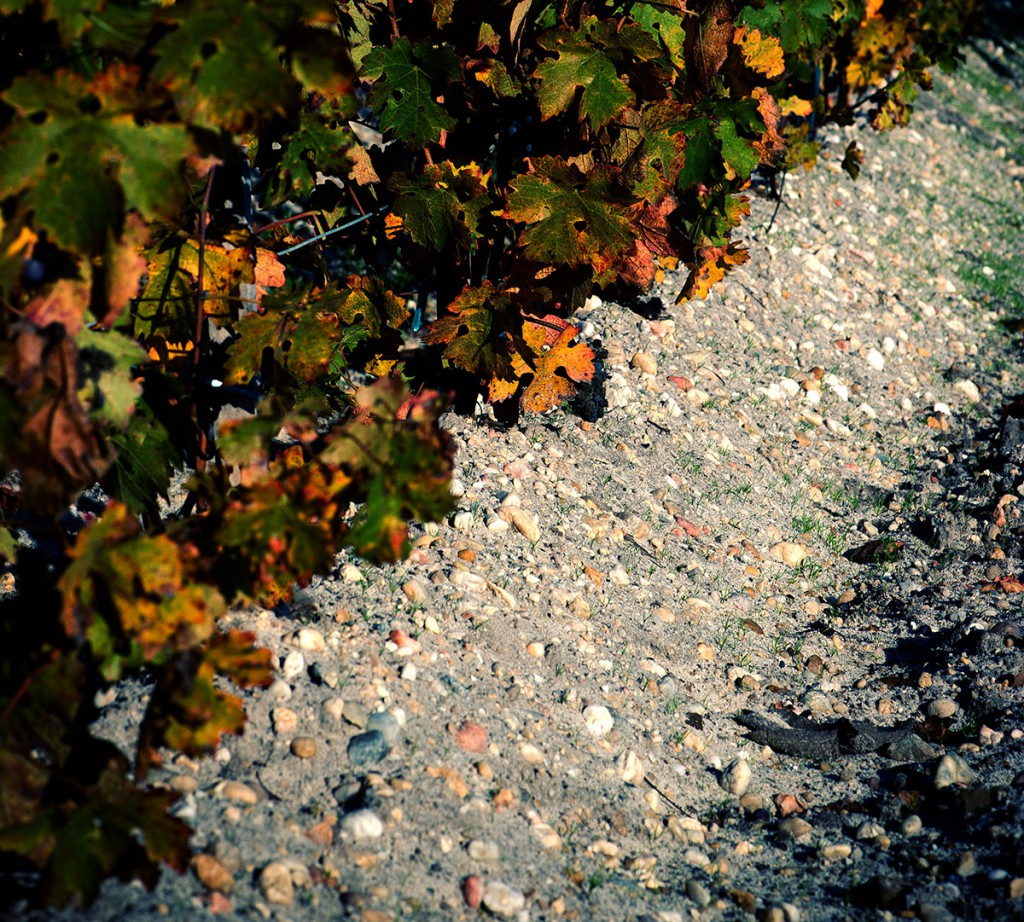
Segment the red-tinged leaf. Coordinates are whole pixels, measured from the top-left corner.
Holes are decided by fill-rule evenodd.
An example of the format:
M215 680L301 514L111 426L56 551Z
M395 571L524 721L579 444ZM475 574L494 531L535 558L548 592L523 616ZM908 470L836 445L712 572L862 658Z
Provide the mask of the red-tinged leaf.
M275 287L282 287L285 283L285 268L274 252L264 247L256 247L256 261L254 273L254 282L262 293L266 293L267 289Z
M703 300L708 296L712 287L720 281L730 269L742 264L749 259L749 253L733 243L723 246L710 246L701 248L697 254L697 260L690 268L690 274L677 300L677 304L696 299Z
M517 388L518 375L512 363L512 336L519 334L522 321L520 312L505 292L496 289L487 280L479 288L467 288L425 332L424 341L431 344L445 344L443 358L457 367L475 374L488 384L490 401L495 402L507 399Z
M652 284L659 269L657 258L661 256L677 256L681 254L685 242L678 233L673 231L668 219L677 206L676 200L671 196L667 196L657 207L647 204L636 206L632 210L632 222L635 228L636 238L633 245L624 256L619 276L624 283L645 289Z
M760 156L760 162L765 165L779 165L786 152L786 142L778 131L782 118L781 109L773 97L764 88L755 88L750 95L758 101L757 111L764 125L764 131L759 141L754 141L753 146Z
M592 380L594 372L594 353L588 346L573 342L580 331L554 315L542 318L543 324L524 318L522 339L532 352L528 357L518 354L512 360L520 378L533 374L523 391L520 403L524 411L539 413L558 407L577 393L577 384Z
M1012 576L1004 576L992 581L987 581L982 584L982 591L988 592L997 591L1014 594L1024 592L1024 583L1019 578Z
M269 650L255 646L256 634L234 630L213 635L206 645L205 658L217 672L228 678L238 687L267 687L272 683L274 676L273 653Z
M36 297L26 305L25 316L41 330L52 323L61 324L69 336L75 336L83 326L89 305L91 294L91 272L87 262L79 264L85 278L57 280L46 293Z
M744 62L750 69L769 78L775 78L781 76L785 69L784 55L779 39L771 35L762 35L759 29L741 26L734 31L733 43L740 47Z
M60 326L52 325L42 330L24 320L11 325L5 350L0 389L9 419L19 436L4 443L5 462L21 471L25 503L37 512L56 511L68 505L80 490L100 479L113 460L109 446L78 400L77 389L78 348Z
M708 92L715 77L727 58L734 32L732 6L730 0L712 0L699 10L695 21L686 22L686 62L691 65L688 70L688 87L690 94L699 98Z
M148 264L143 252L148 243L148 228L141 216L134 212L126 216L124 230L120 240L109 242L103 268L106 293L106 313L101 322L103 327L109 329L131 300L138 297L141 280L148 270Z

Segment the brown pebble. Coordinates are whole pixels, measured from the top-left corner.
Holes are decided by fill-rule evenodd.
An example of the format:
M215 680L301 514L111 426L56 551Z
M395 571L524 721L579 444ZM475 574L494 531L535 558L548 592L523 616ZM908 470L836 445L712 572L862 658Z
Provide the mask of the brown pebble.
M476 763L475 767L480 777L486 780L490 780L494 778L494 773L493 769L488 762L482 760Z
M458 747L466 751L476 753L484 753L487 748L487 731L481 726L470 721L464 721L454 732L455 743Z
M479 908L482 899L483 889L483 881L481 877L477 875L470 875L465 878L462 883L462 891L465 902L470 908L475 909Z
M314 738L306 736L301 736L293 739L290 746L292 754L299 758L306 759L312 758L317 753L317 744Z
M191 863L194 874L201 883L210 890L228 894L233 889L235 881L229 870L215 856L203 853L195 855Z
M468 562L475 562L477 555L474 550L466 548L459 551L458 554L459 559Z

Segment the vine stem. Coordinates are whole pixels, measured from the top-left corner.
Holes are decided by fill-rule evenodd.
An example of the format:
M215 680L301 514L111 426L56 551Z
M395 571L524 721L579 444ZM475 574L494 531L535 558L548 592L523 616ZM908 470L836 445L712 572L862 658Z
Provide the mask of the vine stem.
M201 357L201 344L205 317L204 306L204 281L205 259L206 229L208 212L216 166L214 165L210 170L199 217L198 235L199 239L198 267L197 271L196 320L193 353L193 365L198 365Z

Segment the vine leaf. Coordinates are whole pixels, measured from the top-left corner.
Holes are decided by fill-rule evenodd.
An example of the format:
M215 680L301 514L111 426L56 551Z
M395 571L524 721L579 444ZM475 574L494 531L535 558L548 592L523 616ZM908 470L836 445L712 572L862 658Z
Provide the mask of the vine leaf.
M131 300L138 297L141 282L148 269L148 264L143 252L148 242L148 227L137 213L132 212L126 216L123 233L120 240L109 239L104 266L105 294L105 304L107 311L101 322L108 330Z
M760 7L753 5L745 6L738 17L739 24L757 29L762 33L779 37L783 53L799 55L807 49L818 49L828 44L828 37L832 27L832 16L834 5L832 0L768 0Z
M643 203L633 208L633 221L636 237L632 246L623 257L620 275L625 284L647 289L655 280L659 268L657 258L661 256L677 257L683 248L683 242L679 234L672 229L668 219L677 206L676 198L667 195L658 206Z
M521 404L524 411L538 413L556 408L576 394L577 384L593 380L595 353L586 345L573 342L580 330L554 315L542 317L543 325L525 317L521 337L530 350L529 360L521 354L515 355L513 362L519 377L532 376L523 390Z
M388 185L398 195L391 212L402 218L403 226L414 242L437 252L443 252L458 248L464 251L472 248L480 234L479 226L482 214L493 206L487 189L491 173L485 173L474 163L459 167L448 161L439 164L428 165L421 176L413 178L404 173L397 173Z
M772 35L762 35L759 29L745 26L737 27L733 39L734 44L740 47L744 62L748 68L769 78L781 77L785 69L784 55L779 39Z
M571 105L578 89L583 89L580 101L580 117L589 119L594 128L600 128L635 101L634 94L619 74L615 63L600 46L591 40L597 18L591 16L580 31L571 32L559 30L542 36L537 42L545 49L557 52L557 57L541 62L534 75L540 82L538 96L542 117L546 119L565 112Z
M624 208L616 204L612 183L618 173L614 168L602 165L585 174L576 166L554 157L543 157L531 163L533 171L516 177L509 183L510 192L503 218L531 225L522 234L520 239L529 258L544 265L592 266L597 281L610 281L617 258L631 245L633 238Z
M706 298L712 287L720 281L729 270L746 262L749 258L749 252L732 243L721 246L705 246L698 250L695 262L691 269L690 274L678 298L676 304L696 299L701 300Z
M78 266L81 276L77 278L63 278L56 281L49 290L31 300L25 308L25 316L42 330L53 322L62 325L67 333L73 336L81 330L90 300L92 283L91 268L87 262L81 261Z
M121 430L127 426L142 390L134 368L148 361L147 353L131 339L116 332L103 332L84 327L75 338L79 353L79 369L80 386L77 391L78 400L93 419Z
M191 755L206 754L214 750L224 735L242 733L246 718L240 697L215 686L217 676L224 676L240 686L268 686L273 678L272 655L270 650L255 648L253 634L234 630L215 634L197 651L191 651L166 664L157 674L156 683L140 729L136 765L136 779L143 779L161 760L159 750L163 745Z
M5 440L4 451L9 463L21 469L27 504L35 504L40 511L52 511L67 505L80 490L101 478L113 459L109 446L78 400L76 391L77 347L58 324L41 330L29 321L12 324L13 339L7 343L1 380L9 390L15 417L19 421L17 438Z
M137 520L122 503L111 502L103 516L83 530L69 553L71 561L58 583L63 597L61 620L68 637L88 642L106 680L115 682L126 668L139 666L144 661L159 663L176 651L191 648L212 636L216 619L225 613L225 601L211 585L187 584L185 565L181 555L188 552L165 535L143 535Z
M151 510L159 497L167 501L167 490L176 470L182 465L181 454L173 443L166 428L143 400L137 404L136 411L124 429L110 434L109 439L116 452L116 459L104 482L104 486L133 512L139 514Z
M369 98L370 104L379 112L381 132L392 132L395 137L415 147L420 147L439 141L443 132L453 128L456 122L436 100L432 87L434 74L429 71L419 56L427 50L418 45L415 50L407 39L399 37L391 47L374 47L365 58L360 76L373 83ZM453 53L442 49L431 58L438 63L437 74L453 82L461 81L461 65Z
M685 3L679 4L678 10L651 3L637 3L631 11L632 18L661 43L662 49L679 72L683 72L687 66L684 51L686 31L683 16L686 7Z
M708 93L716 76L727 58L734 32L731 0L712 0L701 8L694 24L686 32L686 59L688 66L688 79L690 94L700 98Z
M482 286L466 289L446 308L446 312L428 328L423 341L429 344L445 344L442 358L454 365L479 376L488 385L488 397L491 402L500 402L515 393L519 376L511 361L511 337L520 331L521 313L514 307L508 294L495 288L488 280Z
M2 97L17 113L0 150L0 196L21 194L26 207L33 212L36 225L46 229L51 240L66 248L95 255L103 254L110 236L120 238L126 208L135 207L146 220L174 216L184 191L181 163L193 146L183 125L137 123L139 74L124 65L113 65L91 83L68 71L59 71L51 77L37 74L16 79Z

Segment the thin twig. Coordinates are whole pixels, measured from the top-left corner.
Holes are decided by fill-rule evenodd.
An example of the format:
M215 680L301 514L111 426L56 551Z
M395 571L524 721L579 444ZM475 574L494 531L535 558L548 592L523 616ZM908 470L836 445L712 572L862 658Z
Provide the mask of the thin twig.
M779 185L776 204L770 220L765 231L766 236L771 232L782 203L786 177L789 171L783 170L781 179Z
M210 170L199 218L199 226L198 230L199 244L197 279L196 312L196 321L193 352L193 365L198 365L200 360L202 334L205 317L203 305L204 297L204 288L205 252L207 216L216 166L212 166Z
M253 230L253 235L257 236L269 230L295 221L318 216L319 212L313 211L306 211L295 215L269 223Z
M371 218L386 212L388 208L384 206L374 211L364 214L357 218L301 242L277 253L278 257L288 255L311 244L319 241L325 238L355 226Z

